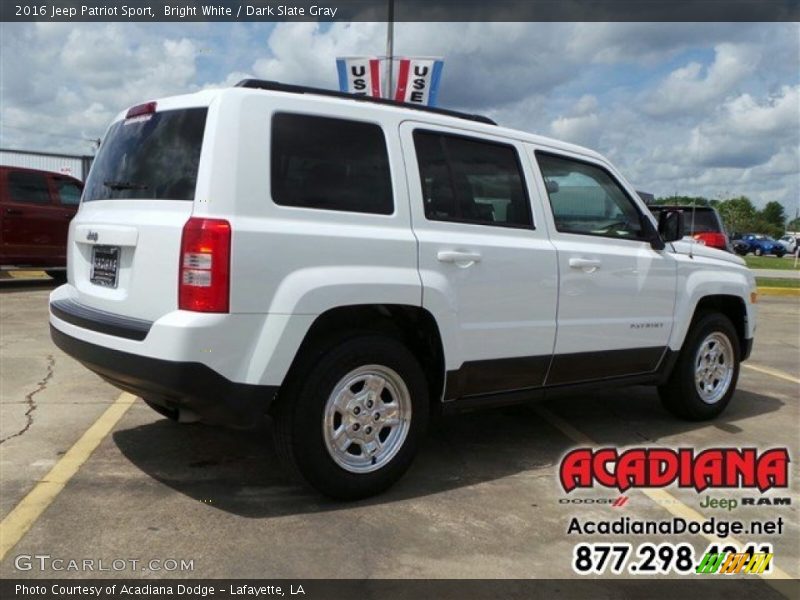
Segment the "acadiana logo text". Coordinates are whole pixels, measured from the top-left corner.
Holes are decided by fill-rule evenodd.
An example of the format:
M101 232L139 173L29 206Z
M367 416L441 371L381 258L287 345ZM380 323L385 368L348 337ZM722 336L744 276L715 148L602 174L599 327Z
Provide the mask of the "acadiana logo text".
M789 456L787 448L773 448L760 452L754 448L714 448L697 452L691 448L670 449L666 448L634 448L620 452L615 448L578 448L565 455L560 464L560 481L564 490L568 493L577 488L591 488L597 486L616 489L623 492L631 488L662 488L676 483L681 488L694 488L698 493L710 488L758 488L762 493L770 489L788 487L788 474Z

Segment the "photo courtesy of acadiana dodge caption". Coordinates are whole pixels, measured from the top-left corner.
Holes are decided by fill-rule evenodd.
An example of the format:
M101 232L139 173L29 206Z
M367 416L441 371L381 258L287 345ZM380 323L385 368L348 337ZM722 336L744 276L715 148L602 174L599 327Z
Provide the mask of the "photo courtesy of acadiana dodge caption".
M69 231L68 281L50 296L51 335L59 347L111 383L138 396L159 413L178 422L197 421L243 428L270 422L279 455L291 471L324 494L351 500L388 489L409 467L431 415L515 403L603 386L642 384L657 385L665 407L680 418L698 420L719 416L734 394L741 362L749 356L756 326L756 281L739 256L683 240L683 212L666 210L657 221L620 173L603 156L584 148L502 127L483 117L258 80L245 80L235 87L149 101L121 113L106 132Z

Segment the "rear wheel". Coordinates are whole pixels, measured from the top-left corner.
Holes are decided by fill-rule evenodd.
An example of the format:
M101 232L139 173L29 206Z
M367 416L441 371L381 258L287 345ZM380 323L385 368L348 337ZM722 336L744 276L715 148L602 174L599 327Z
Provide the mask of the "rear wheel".
M666 384L658 388L663 405L676 416L689 420L704 420L716 417L727 407L735 390L738 378L741 352L738 337L733 325L727 317L718 313L704 313L697 317L680 353L678 361Z
M785 251L781 250L777 250L775 253L778 258L782 258L785 254Z
M380 493L399 479L411 464L428 418L428 391L424 373L417 360L405 346L393 338L367 335L349 339L305 357L281 391L275 413L275 434L276 450L283 461L315 489L334 498L352 500Z

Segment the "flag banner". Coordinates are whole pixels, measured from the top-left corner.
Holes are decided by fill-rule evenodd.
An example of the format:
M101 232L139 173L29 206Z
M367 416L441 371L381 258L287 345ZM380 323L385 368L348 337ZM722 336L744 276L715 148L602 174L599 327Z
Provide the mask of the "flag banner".
M438 91L443 65L443 60L434 58L402 58L399 62L399 69L395 100L402 102L432 106L436 105Z
M381 78L380 59L372 57L340 57L336 58L340 91L360 95L368 95L374 97L381 97Z

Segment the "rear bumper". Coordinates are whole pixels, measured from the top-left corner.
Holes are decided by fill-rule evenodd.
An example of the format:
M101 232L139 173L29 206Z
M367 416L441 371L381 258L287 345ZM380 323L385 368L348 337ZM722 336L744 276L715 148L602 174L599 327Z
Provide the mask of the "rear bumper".
M237 427L252 427L261 422L278 391L278 386L244 384L231 381L204 364L192 362L177 362L133 354L89 343L66 334L51 324L51 337L58 347L109 382L121 389L171 409L188 409L200 416L203 421Z

